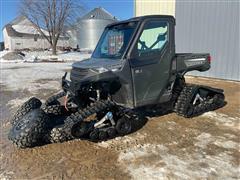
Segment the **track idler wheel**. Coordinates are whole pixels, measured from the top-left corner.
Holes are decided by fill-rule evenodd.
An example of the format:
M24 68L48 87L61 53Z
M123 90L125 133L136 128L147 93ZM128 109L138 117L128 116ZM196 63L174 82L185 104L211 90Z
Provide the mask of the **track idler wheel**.
M195 109L193 105L191 104L190 104L187 111L187 116L189 117L193 115L194 113L194 109Z
M99 133L99 140L106 140L108 137L108 133L104 130L100 130Z
M111 138L112 138L116 136L117 132L115 128L111 127L108 129L107 128L107 133L110 139Z
M124 116L125 117L123 117L117 121L116 128L117 133L120 135L125 135L130 133L132 129L131 120Z
M76 138L80 138L87 134L89 129L89 126L87 122L82 122L79 124L74 125L72 129L72 134L71 132L72 136L74 136Z
M225 98L223 94L216 94L213 98L213 103L216 104L217 109L218 108L223 106L224 104L224 100Z
M92 140L98 140L99 138L99 130L98 129L94 129L89 135L89 138Z

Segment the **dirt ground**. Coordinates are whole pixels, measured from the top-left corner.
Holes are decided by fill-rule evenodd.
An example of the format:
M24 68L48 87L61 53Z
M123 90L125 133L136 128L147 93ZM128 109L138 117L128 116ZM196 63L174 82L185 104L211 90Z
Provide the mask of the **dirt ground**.
M240 157L240 110L240 83L213 79L188 77L187 82L207 85L224 89L227 103L225 107L215 111L206 113L198 117L187 119L180 117L173 113L161 116L149 117L145 125L137 131L124 137L119 137L103 142L95 143L84 140L75 140L59 144L51 144L39 147L24 150L18 149L8 141L7 134L10 128L9 120L18 107L31 96L36 96L43 99L58 91L60 87L58 83L63 72L63 67L59 68L55 67L54 71L60 71L52 77L35 76L28 82L23 79L24 75L34 65L24 66L16 64L2 67L1 72L2 78L6 78L6 81L2 80L0 84L0 114L1 129L0 149L0 179L49 179L53 180L58 179L239 179L240 169L239 163ZM50 68L42 73L51 74L53 69ZM8 83L8 79L16 83L13 85ZM14 78L9 74L15 72ZM21 84L16 84L24 80L25 82Z

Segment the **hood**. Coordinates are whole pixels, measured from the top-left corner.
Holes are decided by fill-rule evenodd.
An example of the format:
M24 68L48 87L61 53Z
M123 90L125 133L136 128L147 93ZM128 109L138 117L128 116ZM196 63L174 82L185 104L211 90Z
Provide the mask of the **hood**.
M94 58L90 58L85 60L73 63L72 66L73 68L84 69L97 69L104 68L109 70L116 69L120 69L123 65L124 61L119 59L112 59Z
M91 58L85 60L73 63L71 73L70 78L73 83L75 83L79 84L79 82L83 83L91 81L105 80L110 78L115 77L115 72L119 70L123 67L125 61L118 59L109 59Z

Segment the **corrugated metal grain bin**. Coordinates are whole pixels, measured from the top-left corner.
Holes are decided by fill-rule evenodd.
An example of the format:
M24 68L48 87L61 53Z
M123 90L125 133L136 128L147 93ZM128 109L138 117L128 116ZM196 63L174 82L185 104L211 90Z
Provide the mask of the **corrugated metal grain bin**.
M76 27L77 25L76 34L76 38L77 40L76 45L78 45L80 49L90 50L94 50L95 47L104 29L107 25L117 21L117 19L105 10L102 8L96 8L84 16L77 22Z

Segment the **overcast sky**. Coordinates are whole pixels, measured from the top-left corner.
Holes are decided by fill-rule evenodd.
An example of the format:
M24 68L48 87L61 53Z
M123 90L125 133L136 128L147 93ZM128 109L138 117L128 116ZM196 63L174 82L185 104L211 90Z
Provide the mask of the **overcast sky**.
M86 12L96 7L102 7L104 8L114 16L115 16L121 20L127 19L133 16L133 0L83 0L81 1L86 8ZM21 0L0 0L0 23L1 31L4 26L5 25L19 15L19 10L18 8L21 2ZM0 41L3 41L2 33L1 32Z

